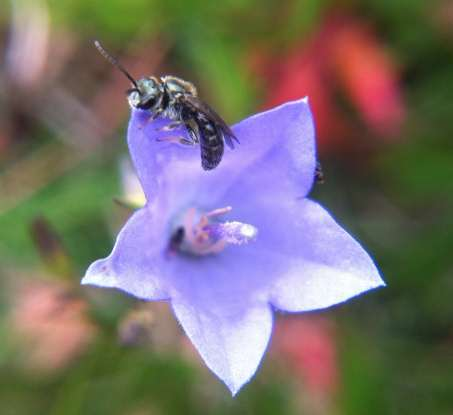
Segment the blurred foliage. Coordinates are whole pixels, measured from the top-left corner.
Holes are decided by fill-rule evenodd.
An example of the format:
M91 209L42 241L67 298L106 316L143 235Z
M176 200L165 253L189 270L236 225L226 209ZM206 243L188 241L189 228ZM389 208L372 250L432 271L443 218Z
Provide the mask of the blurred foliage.
M16 208L0 216L0 226L2 230L2 236L9 236L0 240L0 255L8 263L20 263L24 266L32 260L37 261L36 252L29 234L29 226L37 215L42 214L49 219L66 241L71 252L82 267L92 257L93 251L100 255L104 255L111 241L105 221L105 213L113 206L112 197L118 193L118 179L115 173L115 166L109 165L86 162L72 173L58 179L27 201ZM92 237L86 238L87 234Z
M6 340L0 344L0 412L5 415L38 414L294 414L298 413L366 414L451 414L453 409L453 181L453 123L453 5L452 1L392 0L347 1L309 0L228 0L221 2L161 0L67 0L38 2L49 9L50 34L45 70L33 88L14 84L5 62L0 71L0 215L1 337ZM147 45L167 44L156 72L170 72L195 81L205 98L232 122L262 108L262 99L273 91L251 67L257 51L275 60L283 60L286 52L307 41L331 13L349 14L371 26L402 72L399 85L406 99L407 119L398 136L385 140L357 120L342 96L338 104L353 121L361 138L354 142L355 150L345 155L332 152L322 157L327 183L316 188L312 196L322 201L371 251L388 283L388 287L325 313L337 323L340 376L339 389L331 407L322 410L298 405L301 393L292 377L268 356L257 377L233 401L224 387L201 369L202 364L177 352L162 353L147 347L123 347L117 340L116 327L136 301L118 293L72 290L90 305L90 315L99 330L93 342L67 365L45 375L28 369L16 348L22 343L8 317L15 302L15 284L44 276L49 280L61 280L57 271L44 267L29 226L43 216L58 236L75 269L71 277L75 288L88 263L109 253L117 229L124 220L112 200L121 194L118 155L125 152L124 127L127 120L127 105L121 95L128 84L115 82L116 71L108 67L91 46L91 40L99 37L110 51L134 63L157 57L157 52ZM32 157L39 158L41 149L57 143L73 161L59 169L54 163L36 170ZM4 3L0 17L0 44L2 56L7 56L11 35L10 4ZM92 115L106 131L82 134ZM52 101L47 112L39 112L54 97L64 97L65 106ZM105 98L100 104L90 98L99 92ZM113 94L117 98L122 110L114 111ZM69 117L55 121L66 107ZM112 116L100 117L107 106ZM70 131L60 129L71 121Z

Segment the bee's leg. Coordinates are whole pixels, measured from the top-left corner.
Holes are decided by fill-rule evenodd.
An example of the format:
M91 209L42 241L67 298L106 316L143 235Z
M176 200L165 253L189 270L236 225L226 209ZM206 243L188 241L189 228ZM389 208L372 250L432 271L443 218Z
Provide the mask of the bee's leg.
M182 126L185 123L181 121L174 121L167 125L158 129L156 129L156 131L161 132L171 131Z
M149 119L149 122L151 122L157 119L163 111L163 109L162 108L158 108L151 116Z
M185 145L192 145L196 144L192 141L187 139L187 138L180 136L166 136L168 137L157 138L156 141L160 142L164 142L177 143Z
M187 131L190 137L190 141L192 142L192 145L195 145L199 143L199 140L197 132L190 124L186 124Z
M140 126L139 129L143 129L144 128L149 124L153 122L156 118L160 116L160 115L163 111L164 110L160 108L150 115L150 116L143 125Z

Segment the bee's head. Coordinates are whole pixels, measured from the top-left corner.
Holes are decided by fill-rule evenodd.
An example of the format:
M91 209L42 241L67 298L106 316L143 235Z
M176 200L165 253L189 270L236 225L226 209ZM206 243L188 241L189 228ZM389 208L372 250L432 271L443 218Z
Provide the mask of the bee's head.
M146 109L153 109L158 107L161 102L163 94L163 87L161 81L154 77L143 78L137 81L133 78L125 68L120 64L118 60L107 52L98 41L94 41L94 45L98 50L110 63L116 67L129 79L133 86L134 87L127 91L129 105L133 108Z
M148 109L152 109L159 105L161 101L163 92L162 84L157 78L153 77L149 77L147 78L143 78L135 82L134 88L132 88L127 91L128 101L131 108Z

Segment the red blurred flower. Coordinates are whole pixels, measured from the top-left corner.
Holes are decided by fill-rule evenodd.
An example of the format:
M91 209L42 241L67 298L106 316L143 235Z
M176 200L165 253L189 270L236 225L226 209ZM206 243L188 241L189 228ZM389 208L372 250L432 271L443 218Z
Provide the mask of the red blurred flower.
M329 320L319 317L303 316L287 317L278 320L272 346L275 355L286 364L288 368L297 378L302 380L308 395L314 395L327 398L331 397L336 391L338 382L338 372L336 348L333 328Z
M35 369L44 370L53 370L64 366L85 349L88 344L92 339L94 334L94 327L89 321L86 315L87 305L83 300L73 295L66 285L57 282L29 281L19 288L16 295L10 319L13 330L21 338L26 349L26 363Z
M389 55L372 31L365 25L357 21L345 19L333 26L334 32L332 38L330 61L331 65L331 71L335 73L340 84L368 126L383 137L397 135L403 121L405 112L395 66Z
M298 44L287 54L278 58L258 52L253 55L254 62L253 67L258 76L264 77L268 92L264 102L267 108L308 94L316 120L318 134L318 142L321 152L342 150L351 137L362 136L363 126L356 124L338 98L338 92L342 93L356 111L361 119L372 132L386 138L395 136L401 128L405 112L396 66L382 43L367 25L356 19L344 16L337 16L326 19L317 32L308 40Z

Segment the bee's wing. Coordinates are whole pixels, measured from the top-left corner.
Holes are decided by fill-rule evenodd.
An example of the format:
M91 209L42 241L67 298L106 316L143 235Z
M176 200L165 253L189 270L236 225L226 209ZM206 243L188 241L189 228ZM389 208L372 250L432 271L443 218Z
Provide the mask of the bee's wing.
M185 95L184 98L185 102L195 110L205 115L208 119L212 121L219 127L223 134L226 142L229 147L233 149L234 145L233 140L239 143L239 141L231 129L221 117L208 105L202 101L198 98L190 95Z

